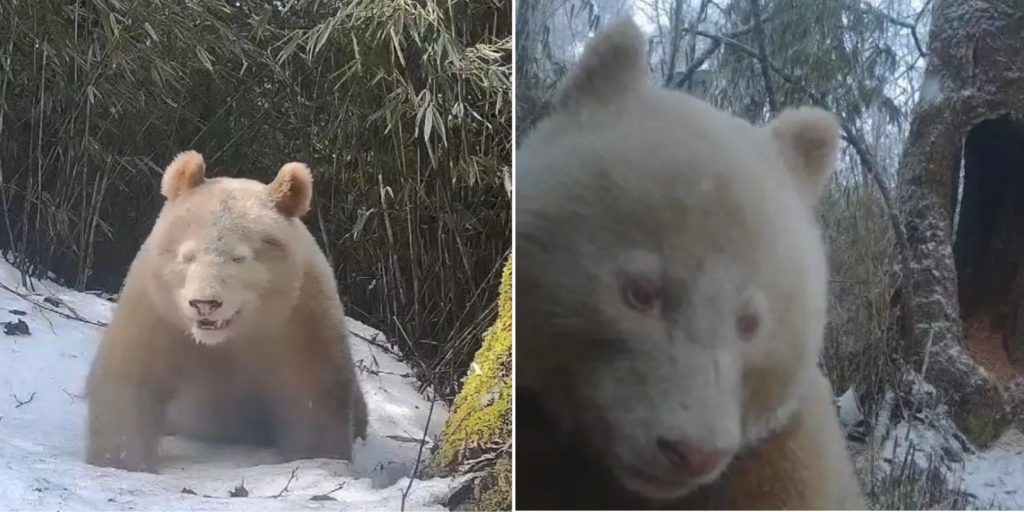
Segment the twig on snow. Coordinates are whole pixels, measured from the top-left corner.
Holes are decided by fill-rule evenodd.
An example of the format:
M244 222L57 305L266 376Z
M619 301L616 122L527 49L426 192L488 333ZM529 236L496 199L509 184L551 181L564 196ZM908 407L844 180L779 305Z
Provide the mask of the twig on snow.
M28 404L32 402L36 396L37 392L32 392L27 400L22 400L18 398L15 394L11 394L11 396L15 401L17 405L15 407L16 409Z
M414 480L416 479L421 462L424 448L428 434L431 420L437 397L433 392L427 418L413 471L406 487L402 493L401 506L401 512L405 511L406 500Z
M340 490L345 487L345 482L343 482L333 489L324 493L318 494L311 497L309 501L336 501L338 500L330 495Z
M249 496L249 492L244 485L244 479L243 477L241 484L235 487L233 490L229 491L229 497L234 498L244 498Z
M396 351L382 342L378 340L378 336L371 338L353 330L349 329L348 332L354 336L370 344L379 348L392 355L397 356L401 356Z
M287 492L291 483L295 479L298 467L296 466L291 472L290 476L285 485L278 494L271 497L274 498L279 498L283 496L285 492Z
M52 307L47 304L36 301L27 294L18 291L0 282L0 288L13 294L23 299L33 305L39 308L59 315L69 319L100 327L107 327L107 323L88 319L79 314L72 308L62 301L61 303L71 311L71 313L64 312Z

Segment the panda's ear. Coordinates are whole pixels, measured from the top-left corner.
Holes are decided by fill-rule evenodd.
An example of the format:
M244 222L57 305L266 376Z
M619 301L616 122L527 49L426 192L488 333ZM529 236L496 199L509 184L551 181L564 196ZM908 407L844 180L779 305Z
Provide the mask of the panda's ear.
M304 163L292 162L284 165L279 171L276 177L268 186L270 196L276 209L288 217L301 217L310 210L312 195L312 177L310 169Z
M811 205L815 205L819 200L834 171L838 150L840 127L834 115L822 109L811 107L801 107L783 110L768 126L773 138L778 145L785 164L794 175L802 193Z
M174 200L182 194L199 186L205 181L205 164L203 156L197 152L192 150L179 153L165 169L161 182L161 193L169 200Z
M568 108L593 102L600 104L615 100L628 94L644 82L647 72L647 58L645 37L635 22L627 17L616 21L602 29L587 43L580 59L571 73L560 85L556 93L554 102L557 108Z

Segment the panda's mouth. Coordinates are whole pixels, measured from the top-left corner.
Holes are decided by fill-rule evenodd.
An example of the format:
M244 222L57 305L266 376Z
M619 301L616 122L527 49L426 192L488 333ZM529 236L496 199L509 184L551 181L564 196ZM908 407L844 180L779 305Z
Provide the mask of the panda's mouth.
M201 319L197 320L196 324L199 329L202 330L214 331L226 329L231 323L232 319L228 317L228 319L219 320Z
M205 318L200 318L195 321L196 328L205 331L218 331L225 330L230 327L235 318L236 318L238 314L237 312L230 317L218 320Z

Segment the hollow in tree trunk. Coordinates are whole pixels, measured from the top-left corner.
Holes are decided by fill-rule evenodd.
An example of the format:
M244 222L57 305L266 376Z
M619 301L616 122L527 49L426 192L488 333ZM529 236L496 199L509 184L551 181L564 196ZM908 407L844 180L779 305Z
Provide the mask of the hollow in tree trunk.
M983 446L994 441L1011 421L1000 374L1009 371L1006 382L1017 376L1009 361L1020 356L1024 318L1022 303L1024 276L1017 277L1024 258L1024 249L1019 232L1024 213L1024 56L1019 44L1024 38L1024 0L936 0L933 7L927 68L900 163L900 206L912 252L914 320L913 336L904 344L904 353L944 397L957 424L972 441Z

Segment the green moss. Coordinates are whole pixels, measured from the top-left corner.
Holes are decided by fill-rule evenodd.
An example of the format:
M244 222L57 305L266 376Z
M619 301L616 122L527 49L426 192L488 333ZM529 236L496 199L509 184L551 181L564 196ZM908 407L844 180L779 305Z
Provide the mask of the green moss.
M507 510L511 509L512 472L512 466L511 457L503 458L481 479L479 486L483 491L478 503L479 510Z
M1012 419L1008 414L992 413L1000 409L997 403L967 410L953 416L954 422L968 440L977 446L984 449L992 445L1012 423Z
M435 466L443 473L453 473L460 464L506 444L512 439L512 263L511 258L505 265L499 291L497 316L493 325L485 332L481 347L476 354L463 388L456 399L442 432L440 447L435 456ZM505 452L478 482L479 508L486 510L511 509L511 453Z

